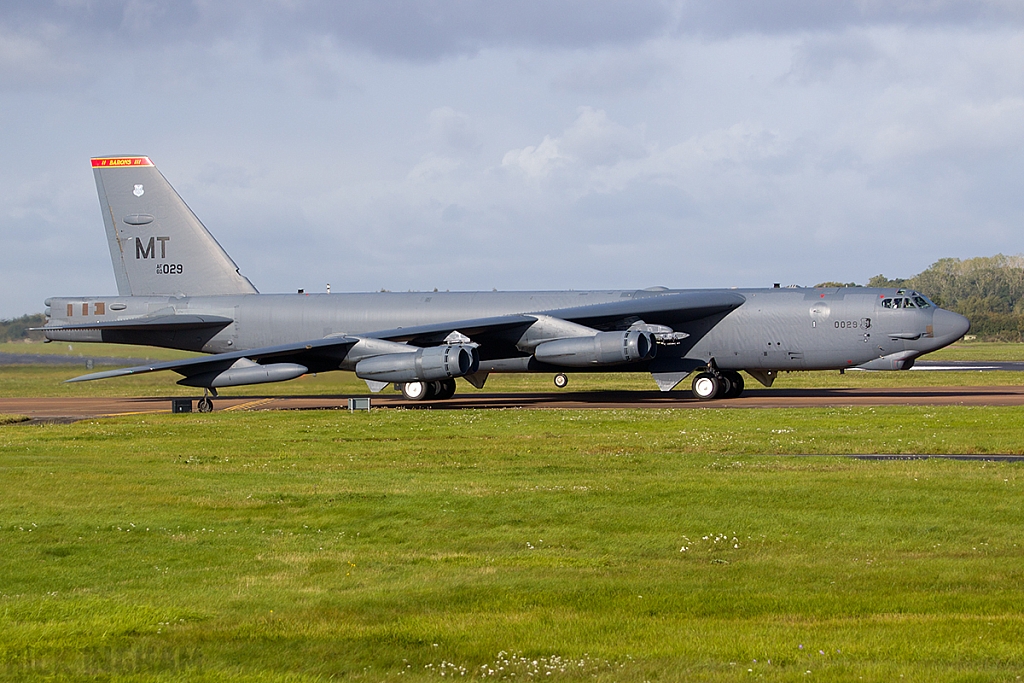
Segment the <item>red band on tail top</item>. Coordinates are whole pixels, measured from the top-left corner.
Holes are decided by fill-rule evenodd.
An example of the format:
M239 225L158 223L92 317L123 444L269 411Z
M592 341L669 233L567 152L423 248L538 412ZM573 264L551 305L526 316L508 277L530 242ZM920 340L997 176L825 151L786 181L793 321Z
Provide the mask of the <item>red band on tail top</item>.
M142 156L135 156L133 157L109 157L95 158L91 159L93 168L139 167L144 166L154 166L148 157Z

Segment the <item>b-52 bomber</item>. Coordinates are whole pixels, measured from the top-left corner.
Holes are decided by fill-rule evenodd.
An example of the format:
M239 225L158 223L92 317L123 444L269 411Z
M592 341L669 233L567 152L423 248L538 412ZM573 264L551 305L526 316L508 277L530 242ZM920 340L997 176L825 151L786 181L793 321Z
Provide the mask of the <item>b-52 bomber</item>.
M745 387L742 372L769 387L780 371L844 369L907 370L919 356L952 343L969 331L968 319L938 307L922 293L900 289L844 288L688 289L653 288L632 290L488 292L409 292L260 294L146 156L93 157L92 164L118 290L117 296L55 297L46 300L45 337L55 341L137 344L203 352L205 356L93 373L67 380L77 382L167 370L183 375L179 384L205 389L198 409L208 413L219 388L289 380L305 374L339 370L352 371L376 393L392 383L410 400L446 400L455 394L457 377L481 389L491 373L552 373L559 387L566 386L568 372L648 372L662 391L669 391L693 373L692 393L698 400L737 397Z

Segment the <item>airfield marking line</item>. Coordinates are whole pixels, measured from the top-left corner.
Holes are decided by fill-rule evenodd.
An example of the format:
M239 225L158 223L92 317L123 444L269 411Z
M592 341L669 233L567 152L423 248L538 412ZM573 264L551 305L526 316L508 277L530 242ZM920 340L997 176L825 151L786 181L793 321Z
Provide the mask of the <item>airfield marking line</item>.
M163 412L171 412L168 410L152 410L150 411L141 411L119 412L112 413L100 414L94 417L114 417L132 415L138 415L151 414Z
M266 398L262 399L259 399L231 406L224 408L221 412L250 410L251 409L268 404L275 400L275 398Z

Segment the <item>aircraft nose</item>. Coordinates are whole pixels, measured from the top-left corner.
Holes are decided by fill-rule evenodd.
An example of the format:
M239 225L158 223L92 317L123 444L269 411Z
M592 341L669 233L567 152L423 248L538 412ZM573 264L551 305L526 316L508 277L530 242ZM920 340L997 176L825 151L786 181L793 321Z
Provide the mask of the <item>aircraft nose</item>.
M935 339L947 344L952 342L966 334L970 328L970 323L967 318L954 312L943 309L937 309L933 315L933 334Z

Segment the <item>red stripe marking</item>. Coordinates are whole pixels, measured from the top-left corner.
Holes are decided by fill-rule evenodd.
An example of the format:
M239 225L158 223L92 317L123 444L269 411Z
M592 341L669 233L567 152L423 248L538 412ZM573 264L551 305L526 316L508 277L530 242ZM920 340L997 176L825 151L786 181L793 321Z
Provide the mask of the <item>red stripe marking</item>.
M93 168L139 167L150 167L154 165L148 157L143 156L141 157L112 157L94 158L91 160Z

